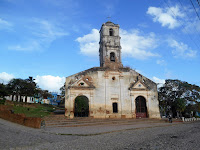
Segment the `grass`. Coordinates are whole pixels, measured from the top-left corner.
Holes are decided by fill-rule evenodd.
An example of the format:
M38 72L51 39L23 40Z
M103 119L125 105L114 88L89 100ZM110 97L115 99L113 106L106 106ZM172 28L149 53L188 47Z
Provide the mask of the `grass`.
M55 108L52 106L51 105L47 106L42 106L42 104L39 104L39 105L34 108L35 107L30 107L16 106L18 105L13 106L13 110L15 114L23 114L27 117L41 117L48 116L51 112L55 111Z
M15 114L23 114L27 117L39 117L41 118L47 116L51 114L51 112L55 111L57 107L52 105L44 104L35 104L19 102L6 101L6 102L2 100L0 102L1 105L8 105L12 106L12 110L14 113Z

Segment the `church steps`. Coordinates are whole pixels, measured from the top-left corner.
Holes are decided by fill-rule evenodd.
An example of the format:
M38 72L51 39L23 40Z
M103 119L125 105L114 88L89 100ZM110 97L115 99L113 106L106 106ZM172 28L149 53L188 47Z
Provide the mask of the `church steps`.
M48 127L72 127L85 126L89 126L106 125L130 125L139 123L144 122L144 123L148 123L163 122L160 120L144 119L139 119L141 120L135 119L127 119L129 120L123 119L124 120L118 119L114 120L106 119L101 119L103 120L99 119L81 120L67 119L69 120L59 121L49 121L45 122L45 126Z

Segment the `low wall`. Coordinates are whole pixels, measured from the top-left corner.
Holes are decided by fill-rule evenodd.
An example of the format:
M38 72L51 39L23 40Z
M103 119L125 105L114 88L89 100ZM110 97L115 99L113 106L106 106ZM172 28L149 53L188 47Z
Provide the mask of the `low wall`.
M194 118L196 117L190 118L186 118L182 117L182 121L184 122L193 121L200 121L200 118Z
M4 105L0 105L0 118L13 122L26 126L34 128L39 128L41 127L41 123L42 119L40 118L31 117L27 117L23 114L16 114L12 113L12 107Z

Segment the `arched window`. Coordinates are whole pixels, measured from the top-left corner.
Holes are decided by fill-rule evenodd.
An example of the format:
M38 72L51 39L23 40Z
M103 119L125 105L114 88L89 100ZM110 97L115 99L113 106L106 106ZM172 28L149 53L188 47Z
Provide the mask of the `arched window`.
M113 113L118 113L118 103L113 103Z
M114 35L114 32L112 28L110 28L109 31L109 35L112 36Z
M112 52L110 54L110 61L116 62L115 61L115 54L116 53Z

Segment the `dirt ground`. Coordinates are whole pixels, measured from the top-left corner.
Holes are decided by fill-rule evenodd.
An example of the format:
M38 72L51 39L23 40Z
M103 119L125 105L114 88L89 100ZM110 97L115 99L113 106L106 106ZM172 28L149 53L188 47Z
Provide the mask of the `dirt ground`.
M152 122L152 126L146 126L144 125L140 127L140 123L138 128L120 128L121 124L116 125L96 126L89 126L87 129L82 126L79 129L88 130L92 129L98 131L102 131L108 128L112 128L112 132L98 132L98 134L66 134L62 134L62 132L67 133L67 131L72 129L66 127L64 128L59 128L59 133L56 133L56 129L53 130L37 129L30 128L0 119L0 149L28 149L26 150L35 149L48 149L52 150L59 149L95 149L99 150L104 149L125 149L146 150L153 149L151 150L167 149L165 150L174 149L178 149L185 150L189 149L195 150L199 149L200 145L199 138L200 140L200 122L180 123L173 123L171 124L167 123L154 125ZM79 128L74 127L73 131Z

